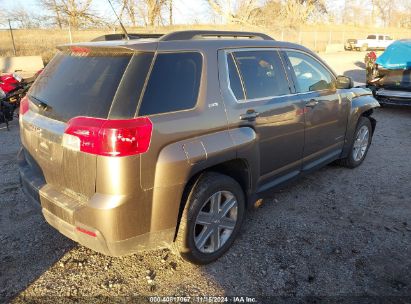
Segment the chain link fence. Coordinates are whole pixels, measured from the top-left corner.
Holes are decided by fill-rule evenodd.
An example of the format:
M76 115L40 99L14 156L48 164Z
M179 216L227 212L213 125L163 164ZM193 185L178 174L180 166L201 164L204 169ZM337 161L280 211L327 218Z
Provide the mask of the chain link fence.
M15 29L13 32L13 39L10 30L0 30L0 57L15 56L41 55L46 64L55 52L55 46L73 42L88 41L101 35L115 32L115 30L74 30L64 29L60 30L54 29L36 29L32 30L28 29ZM384 34L389 35L394 39L411 38L411 30L397 29L386 30L384 29L376 29L372 31L334 31L319 31L277 30L249 28L243 26L234 28L237 30L258 30L267 33L277 40L281 40L298 43L318 52L324 52L328 45L336 45L338 49L344 50L343 45L346 40L350 38L365 38L370 34ZM175 30L180 30L187 29L188 25L154 29L141 28L135 29L130 29L130 32L139 33L169 32ZM222 29L214 26L202 26L198 29ZM235 29L226 26L225 29ZM13 40L14 39L15 52L14 54Z

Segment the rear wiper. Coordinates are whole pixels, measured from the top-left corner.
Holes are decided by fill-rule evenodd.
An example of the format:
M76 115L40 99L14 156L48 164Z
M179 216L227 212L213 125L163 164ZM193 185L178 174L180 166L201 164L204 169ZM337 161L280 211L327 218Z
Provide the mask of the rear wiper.
M29 97L36 106L44 111L47 111L52 109L52 107L47 104L47 103L32 95L29 95Z

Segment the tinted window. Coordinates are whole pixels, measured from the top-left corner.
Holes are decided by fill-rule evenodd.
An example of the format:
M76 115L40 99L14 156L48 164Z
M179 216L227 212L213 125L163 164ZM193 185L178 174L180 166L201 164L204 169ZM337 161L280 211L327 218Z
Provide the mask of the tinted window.
M241 82L236 65L233 58L232 54L228 54L227 61L228 59L228 63L229 77L231 90L232 90L237 100L244 100L245 98L244 93Z
M378 38L379 40L383 40L385 38L381 35L379 35Z
M159 54L157 57L147 85L139 112L140 116L176 111L193 108L196 103L198 95L201 76L202 64L202 57L200 53L194 52L188 52L184 53L175 53Z
M111 55L101 55L95 54L88 56L74 56L64 53L59 53L52 60L38 78L30 91L29 95L34 103L42 103L47 105L48 109L43 114L61 120L66 121L75 116L85 116L107 118L113 99L126 68L131 58L131 54Z
M367 39L376 39L376 35L369 35L368 34Z
M298 88L298 92L305 92L322 90L329 89L333 89L333 82L334 78L332 75L322 64L312 57L303 53L299 52L287 51L287 54L293 68L294 73L297 80Z
M150 52L145 53L139 53L133 56L128 66L120 83L119 88L115 96L109 115L110 119L134 117L136 113L138 101L139 101L142 90L146 80L147 76L154 54Z
M241 52L235 52L234 56L236 60L244 83L246 98L251 99L285 95L290 93L288 81L283 68L282 63L277 51L243 51Z

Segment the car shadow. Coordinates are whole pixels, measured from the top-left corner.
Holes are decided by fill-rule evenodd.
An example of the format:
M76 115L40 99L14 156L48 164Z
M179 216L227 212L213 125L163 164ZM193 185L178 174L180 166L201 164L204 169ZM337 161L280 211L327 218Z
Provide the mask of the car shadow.
M358 67L362 69L366 69L366 67L365 63L360 61L356 61L354 64Z

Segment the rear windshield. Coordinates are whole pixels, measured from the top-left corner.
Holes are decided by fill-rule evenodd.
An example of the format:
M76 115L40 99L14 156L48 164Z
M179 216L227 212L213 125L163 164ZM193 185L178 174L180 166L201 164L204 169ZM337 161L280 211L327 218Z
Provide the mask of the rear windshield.
M60 52L53 59L35 82L29 93L30 99L44 112L41 114L60 120L65 121L77 116L108 118L112 106L119 117L126 118L134 115L143 84L147 74L153 55L152 53L141 53L137 55L130 53L109 54L105 53L86 56L73 56L68 53ZM126 109L116 104L115 97L120 85L128 91L117 94L122 96ZM132 72L135 81L134 85L122 78L128 71ZM133 76L129 75L126 79Z

